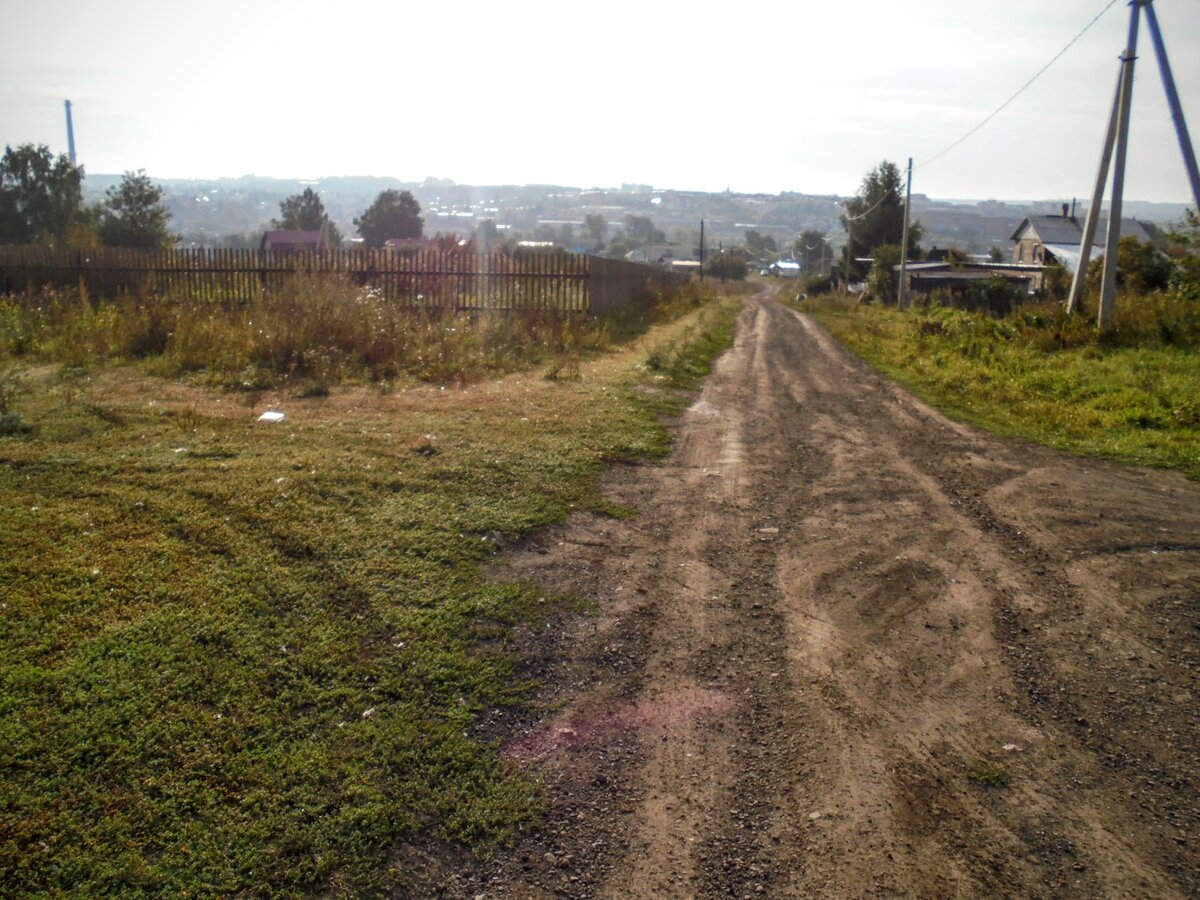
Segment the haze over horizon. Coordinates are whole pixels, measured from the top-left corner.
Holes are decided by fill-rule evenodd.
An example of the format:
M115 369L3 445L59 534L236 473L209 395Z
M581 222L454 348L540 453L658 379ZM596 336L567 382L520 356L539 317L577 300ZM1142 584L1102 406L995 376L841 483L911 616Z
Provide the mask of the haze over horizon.
M701 15L675 2L649 7L616 0L600 16L535 0L516 8L470 3L444 7L353 3L331 8L308 1L248 5L216 0L202 14L140 0L117 0L104 6L70 0L53 8L21 7L5 16L11 51L0 67L0 142L42 144L66 152L62 100L73 100L78 158L91 174L141 169L158 178L381 176L416 182L433 175L465 184L653 185L661 189L850 195L879 160L916 160L913 191L933 197L1019 200L1090 195L1128 23L1128 7L1118 2L1017 100L960 147L922 167L1005 101L1107 5L1106 0L1012 1L984 15L967 3L927 0L904 5L870 0L804 9L771 1L747 12ZM1148 33L1142 27L1125 197L1146 201L1192 203ZM1155 4L1191 131L1200 130L1200 2L1161 0Z

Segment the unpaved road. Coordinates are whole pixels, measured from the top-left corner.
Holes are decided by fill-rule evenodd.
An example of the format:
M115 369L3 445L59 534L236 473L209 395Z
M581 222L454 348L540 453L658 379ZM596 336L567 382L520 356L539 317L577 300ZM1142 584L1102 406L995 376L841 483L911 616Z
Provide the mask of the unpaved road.
M639 508L634 522L582 516L511 553L504 574L591 599L592 610L564 616L524 639L551 713L507 742L505 753L544 777L551 806L547 828L474 875L443 872L442 893L485 897L1200 897L1200 732L1196 689L1200 644L1200 487L1174 474L1121 467L987 436L946 419L843 352L814 322L762 296L747 300L735 347L721 358L698 401L679 421L676 448L664 466L623 468L609 480L612 498Z

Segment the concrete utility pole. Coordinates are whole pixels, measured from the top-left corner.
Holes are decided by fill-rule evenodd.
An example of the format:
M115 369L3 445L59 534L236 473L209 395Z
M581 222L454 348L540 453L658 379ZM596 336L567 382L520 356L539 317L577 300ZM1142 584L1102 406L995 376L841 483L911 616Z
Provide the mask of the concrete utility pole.
M1151 0L1144 0L1143 4L1155 49L1163 82L1175 127L1189 177L1195 206L1200 212L1200 172L1198 172L1197 160L1187 127L1182 108L1171 70L1158 21Z
M1159 67L1196 206L1200 210L1200 173L1157 19L1151 0L1130 0L1131 15L1126 49L1121 58L1121 70L1094 191L1080 245L1079 258L1066 308L1069 314L1078 309L1083 292L1110 163L1115 149L1113 181L1098 320L1100 332L1112 331L1125 170L1131 109L1134 68L1140 13L1145 11L1155 49Z
M700 225L700 245L699 249L700 271L699 279L702 283L704 279L704 263L705 257L704 234L704 220L701 218Z
M847 216L846 229L847 233L846 256L844 275L844 292L849 296L850 290L851 267L853 258L852 253L852 220L849 216L849 208L847 207Z
M1067 314L1073 314L1079 308L1086 282L1086 278L1102 206L1104 190L1107 182L1117 130L1119 102L1124 81L1124 67L1118 81L1095 186L1090 203L1081 241L1079 256L1066 308Z
M69 159L72 165L76 165L76 153L73 129L72 110L72 105L69 99L65 101L65 109L68 143L68 151Z
M907 265L909 226L911 198L911 189L913 162L909 157L907 169L906 194L902 234L901 255L898 292L898 305L900 309L907 309L906 273Z
M1113 330L1115 288L1118 263L1124 181L1128 146L1128 139L1137 38L1142 0L1136 0L1132 5L1127 46L1123 59L1121 88L1118 100L1118 118L1111 202L1109 216L1102 284L1102 290L1097 323L1102 334Z

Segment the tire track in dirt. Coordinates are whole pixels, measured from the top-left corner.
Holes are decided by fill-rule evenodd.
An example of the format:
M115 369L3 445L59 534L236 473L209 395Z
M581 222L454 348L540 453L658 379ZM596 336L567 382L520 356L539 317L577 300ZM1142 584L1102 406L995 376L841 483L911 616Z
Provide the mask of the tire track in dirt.
M592 599L595 615L565 618L529 643L540 648L546 703L563 709L509 742L512 757L543 775L552 807L547 828L459 890L470 895L529 897L958 896L1195 896L1200 889L1196 848L1200 726L1194 711L1200 595L1200 489L1175 475L1110 466L986 436L944 418L847 355L812 321L760 296L747 301L734 348L719 360L699 400L680 420L675 451L664 466L623 468L609 483L614 499L640 508L633 524L580 517L511 556L509 572Z

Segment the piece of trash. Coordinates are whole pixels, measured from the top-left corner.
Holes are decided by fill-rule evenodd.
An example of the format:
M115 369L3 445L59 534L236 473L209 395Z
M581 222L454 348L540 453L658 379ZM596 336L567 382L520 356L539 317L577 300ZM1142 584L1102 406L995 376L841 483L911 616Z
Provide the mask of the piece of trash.
M557 734L564 737L572 738L577 737L577 733L574 729L562 727L557 729Z
M374 706L363 711L362 715L361 713L362 718L367 718L375 714L376 709Z
M766 534L779 534L780 529L776 527L765 527L759 529L759 533Z
M822 817L822 813L818 811L819 812L813 812L808 815L809 821L817 821Z
M172 452L179 454L188 452L188 447L176 447L178 448L173 448Z
M268 410L259 416L258 421L263 422L279 422L285 420L285 413L281 411Z
M1012 743L1008 743L1003 745L1002 749L1006 752L1020 752L1022 748L1017 745Z

